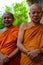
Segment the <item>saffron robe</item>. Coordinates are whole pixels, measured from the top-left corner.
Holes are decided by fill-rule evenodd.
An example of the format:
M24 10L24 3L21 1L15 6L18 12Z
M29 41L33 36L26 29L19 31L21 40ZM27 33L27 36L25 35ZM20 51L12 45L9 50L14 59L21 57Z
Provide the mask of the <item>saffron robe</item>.
M26 48L30 51L36 49L40 49L41 51L43 53L43 25L41 24L33 26L32 27L25 30L24 37L24 43L23 43L25 47ZM43 60L41 61L39 62L34 62L34 60L30 59L25 53L21 53L21 58L20 65L43 65ZM39 56L43 59L43 55L42 53L41 55Z
M10 28L1 34L0 35L0 51L5 54L8 55L14 51L17 47L16 45L17 41L18 32L19 28L14 26L11 26ZM13 57L15 58L12 58L11 62L7 65L19 65L20 61L20 53L17 54Z

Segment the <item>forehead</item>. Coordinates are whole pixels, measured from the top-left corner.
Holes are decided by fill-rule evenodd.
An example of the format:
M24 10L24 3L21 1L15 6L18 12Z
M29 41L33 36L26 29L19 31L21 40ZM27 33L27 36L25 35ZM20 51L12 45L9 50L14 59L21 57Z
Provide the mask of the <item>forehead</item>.
M12 17L11 13L5 13L4 12L3 17L9 16L7 17Z
M37 5L33 5L30 7L30 11L41 11L41 9L42 11L41 6Z

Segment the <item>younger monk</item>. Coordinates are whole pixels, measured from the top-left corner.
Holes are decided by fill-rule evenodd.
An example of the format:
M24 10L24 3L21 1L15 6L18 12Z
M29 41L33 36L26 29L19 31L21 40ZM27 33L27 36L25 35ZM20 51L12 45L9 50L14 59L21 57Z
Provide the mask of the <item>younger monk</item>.
M21 56L21 58L20 65L43 65L43 24L40 23L40 21L42 17L42 9L40 5L41 4L34 4L30 6L30 10L29 14L31 19L31 22L25 23L24 23L20 26L20 30L19 31L17 44L18 48L22 51Z
M0 31L0 65L4 65L3 64L5 65L5 62L6 64L9 60L9 63L7 65L19 65L20 59L20 52L18 52L18 49L16 45L17 41L18 32L19 28L17 26L13 26L12 24L14 20L14 18L13 14L9 12L5 12L2 17L3 24L5 25L5 28L1 30Z

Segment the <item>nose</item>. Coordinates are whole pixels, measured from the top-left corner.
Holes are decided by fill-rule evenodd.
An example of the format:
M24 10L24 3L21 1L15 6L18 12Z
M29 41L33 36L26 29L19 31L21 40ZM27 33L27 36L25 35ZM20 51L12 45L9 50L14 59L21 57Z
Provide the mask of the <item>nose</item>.
M38 16L38 13L33 14L36 16Z
M5 20L8 20L8 18L5 18Z

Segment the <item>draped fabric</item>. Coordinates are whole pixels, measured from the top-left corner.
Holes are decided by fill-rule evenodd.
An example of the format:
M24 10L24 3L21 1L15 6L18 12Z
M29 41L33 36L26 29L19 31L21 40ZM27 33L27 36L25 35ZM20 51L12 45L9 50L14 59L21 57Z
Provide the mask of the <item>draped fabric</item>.
M40 49L43 53L43 25L41 24L37 25L36 25L32 27L25 30L24 37L24 44L25 48L27 48L29 50ZM43 61L37 62L39 63L35 62L33 61L35 60L31 60L26 54L22 53L21 54L21 60L20 65L43 65ZM40 55L43 60L43 54Z
M14 51L17 47L16 45L17 41L18 32L19 28L14 26L11 26L10 28L1 34L0 35L0 51L3 53L8 55ZM11 65L19 65L20 59L20 53L19 53L15 55L13 59L12 57L12 61L8 64Z

